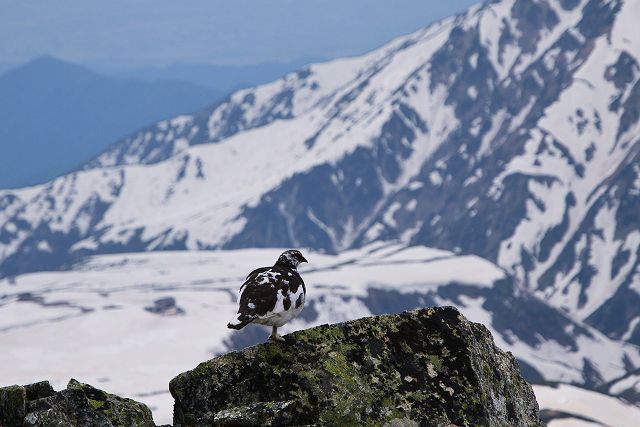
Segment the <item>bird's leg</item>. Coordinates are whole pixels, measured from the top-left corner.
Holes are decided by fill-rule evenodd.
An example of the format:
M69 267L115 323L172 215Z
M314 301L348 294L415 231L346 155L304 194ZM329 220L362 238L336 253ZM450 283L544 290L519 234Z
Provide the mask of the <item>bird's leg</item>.
M277 333L277 326L273 325L275 326L272 326L272 333L268 339L272 341L285 342L285 339Z

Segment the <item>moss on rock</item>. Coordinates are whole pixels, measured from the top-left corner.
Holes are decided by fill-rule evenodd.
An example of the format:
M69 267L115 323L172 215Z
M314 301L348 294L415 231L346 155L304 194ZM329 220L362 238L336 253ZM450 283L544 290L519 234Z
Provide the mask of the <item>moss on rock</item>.
M72 379L65 390L56 393L47 381L37 383L25 386L13 386L0 389L0 426L51 427L97 426L106 427L150 427L155 426L149 408L144 404L110 394Z
M25 415L27 399L25 388L18 385L11 386L0 388L0 426L18 426L22 424L22 420Z
M468 321L454 308L442 307L417 310L396 315L371 317L329 326L325 325L287 335L287 343L268 343L220 356L174 378L169 385L175 399L174 422L176 426L247 425L284 425L466 426L542 426L532 388L522 378L513 355L497 349L486 327Z

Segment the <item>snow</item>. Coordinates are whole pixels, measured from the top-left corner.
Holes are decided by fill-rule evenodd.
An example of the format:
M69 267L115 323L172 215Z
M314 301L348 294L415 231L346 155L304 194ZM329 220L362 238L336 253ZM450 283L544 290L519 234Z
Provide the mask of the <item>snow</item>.
M48 252L52 252L52 250L48 242L46 241L39 241L36 246L39 251Z
M629 323L629 325L626 332L622 335L621 340L626 341L630 339L633 333L640 322L640 316L633 318Z
M607 181L630 154L622 141L631 141L632 135L637 135L637 124L618 140L616 134L619 123L619 113L610 110L608 104L618 93L612 82L606 80L603 65L616 63L620 50L612 49L612 40L602 37L595 40L594 49L577 71L571 85L564 90L557 101L545 110L545 114L536 127L529 132L524 154L515 157L495 181L490 194L495 198L500 194L503 179L510 174L519 174L531 177L542 176L553 181L545 185L530 181L529 190L538 203L528 202L526 215L512 236L502 242L497 262L535 288L539 279L555 262L581 225L582 221L606 186ZM633 260L627 263L615 279L609 277L612 257L621 247L628 248L636 247L639 243L635 230L621 238L615 234L615 216L618 206L606 206L598 210L596 225L603 233L589 242L581 241L583 246L589 244L590 263L597 272L591 283L607 283L607 286L589 286L586 292L587 302L583 307L579 301L583 286L577 283L575 267L554 278L554 289L547 289L545 295L554 306L564 308L581 320L586 318L616 291L633 264ZM539 254L539 243L548 230L560 224L567 209L569 221L567 231L553 247L546 262L537 261L534 270L527 273L521 269L521 249L533 255ZM554 144L558 143L575 162L585 161L585 151L594 143L597 149L580 177L576 172L576 168ZM619 13L612 34L629 31L620 27L628 24L628 18ZM496 123L483 138L480 153L484 153L490 146ZM552 49L544 54L548 67L552 67L559 50ZM570 192L577 204L569 209L564 201ZM585 119L585 126L579 130L575 122ZM520 117L510 124L511 129L517 128ZM547 150L537 152L543 142ZM583 112L579 117L576 112L578 107ZM625 42L620 39L617 46L623 46ZM505 120L499 118L498 124ZM574 253L580 253L577 247Z
M475 69L477 67L478 55L479 54L475 53L471 55L468 60L471 67Z
M614 394L622 393L628 390L633 390L636 392L640 392L640 375L636 374L632 374L618 381L613 385L611 386L609 391Z
M398 225L397 224L394 218L395 213L400 209L402 205L398 202L394 202L387 210L385 213L383 217L383 221L388 225L392 227L396 227Z
M611 33L611 44L619 47L627 51L636 58L640 58L640 39L637 37L630 37L630 35L635 34L637 29L637 17L640 16L640 2L631 0L632 1L623 1L621 10L616 16L616 20Z
M557 387L534 385L534 392L541 410L556 410L582 416L593 420L601 424L581 424L579 419L554 421L548 426L561 427L599 425L622 427L636 427L640 418L640 407L634 406L614 397L568 385L562 384Z
M474 100L476 99L478 94L477 90L475 86L469 86L467 90L467 95L468 95L470 99Z
M237 291L249 268L272 264L282 250L276 248L226 251L165 252L106 255L91 257L67 271L34 273L17 276L14 281L0 280L0 348L0 375L5 383L28 383L48 377L58 389L71 377L152 405L157 423L170 422L171 398L166 389L168 381L178 373L192 368L198 363L226 350L225 342L233 332L224 327L235 312ZM393 290L402 293L428 293L452 282L487 289L506 275L493 264L475 256L457 256L447 251L423 247L405 247L401 243L379 243L333 255L302 250L310 264L299 269L308 289L307 307L312 300L320 316L310 323L298 318L283 327L283 333L324 323L329 323L372 315L364 301L371 289ZM596 338L581 337L578 341L579 351L571 352L550 341L534 349L521 342L508 342L492 328L492 315L482 307L483 299L462 296L457 305L472 321L482 322L491 329L497 344L556 380L579 381L583 357L587 354L607 378L621 374L621 367L609 366L622 358L621 346L594 332ZM159 316L143 309L162 297L174 297L177 306L185 311L185 315ZM18 301L18 295L27 293L37 298L33 301ZM440 304L453 304L451 300L440 300ZM631 360L640 361L630 353Z
M472 184L478 181L483 175L482 169L477 169L475 170L473 175L472 175L464 181L463 186L467 186Z
M492 119L491 126L488 132L486 132L482 138L482 141L479 149L478 150L477 158L480 159L485 155L490 152L491 148L497 144L496 137L498 133L501 129L504 123L509 116L505 110L501 110L496 113Z
M524 55L520 57L512 72L516 73L520 73L526 69L540 57L551 50L556 52L556 48L550 48L564 32L574 33L578 33L577 39L585 41L583 37L575 28L582 18L582 10L587 0L581 0L577 6L573 9L568 11L564 10L558 2L546 2L554 11L558 17L559 23L550 30L544 29L540 35L541 37L537 44L533 53ZM545 64L549 70L553 68L551 62L555 63L556 54L554 53L547 63L547 56L544 56ZM567 58L567 62L572 63L571 59Z
M224 326L236 311L235 295L249 268L273 263L282 249L248 249L232 251L195 252L169 252L108 255L89 258L69 271L35 273L17 276L12 286L6 279L0 282L3 297L0 302L0 373L3 384L28 383L49 378L56 389L63 388L70 377L149 404L158 423L170 422L172 401L167 389L168 381L174 376L227 349L224 341L233 333ZM300 271L307 284L309 298L315 302L320 316L311 325L298 318L283 328L284 332L319 324L346 320L372 314L357 295L365 296L369 287L393 288L405 293L435 288L453 281L478 286L489 286L504 273L488 262L475 257L455 257L449 252L419 247L405 248L397 244L380 245L375 244L363 249L348 251L338 256L303 251L311 264ZM186 315L160 316L143 309L162 297L173 297ZM45 305L35 302L18 301L18 295L25 292L41 298Z
M439 186L442 184L443 180L442 176L441 175L438 171L433 171L429 174L429 178L433 186Z
M510 11L512 7L512 1L503 1L487 5L485 9L481 11L479 21L479 29L481 42L487 49L489 53L489 59L495 69L499 72L501 77L505 76L507 71L510 67L499 60L499 39L505 25L503 21L511 16Z

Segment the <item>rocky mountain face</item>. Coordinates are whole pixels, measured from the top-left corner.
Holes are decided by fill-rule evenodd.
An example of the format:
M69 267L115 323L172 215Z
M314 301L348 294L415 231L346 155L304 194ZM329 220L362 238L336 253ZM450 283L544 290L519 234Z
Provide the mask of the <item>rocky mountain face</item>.
M382 241L394 241L406 246L422 245L483 257L505 271L505 282L480 297L507 339L515 349L523 342L546 353L563 354L604 333L620 355L628 349L621 341L640 345L640 111L640 39L633 19L640 15L640 3L632 0L505 0L486 3L397 40L364 56L313 65L267 85L238 91L219 104L200 113L162 121L119 142L77 172L33 188L0 192L0 276L64 267L82 256L117 252L264 247L307 247L334 254ZM570 362L582 365L579 383L637 397L640 383L634 354L616 360L616 375L605 375L587 359ZM446 295L457 304L469 296L452 286ZM382 312L396 310L389 297L372 304ZM593 346L592 355L600 354L603 347Z
M490 333L482 325L471 323L452 307L423 309L400 314L367 318L330 326L326 325L287 335L287 343L268 343L218 357L174 378L169 385L175 399L174 422L176 426L205 425L235 426L248 425L385 425L476 426L542 426L532 388L521 378L515 358L495 347Z

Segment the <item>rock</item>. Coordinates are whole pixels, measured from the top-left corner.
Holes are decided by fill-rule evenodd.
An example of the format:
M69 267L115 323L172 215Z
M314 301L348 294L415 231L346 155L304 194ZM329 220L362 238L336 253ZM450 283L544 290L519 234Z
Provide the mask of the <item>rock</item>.
M53 395L55 392L47 380L40 382L24 386L16 385L0 388L0 427L17 426L22 426L29 402Z
M144 307L146 311L164 316L169 316L184 315L185 313L184 309L176 305L176 300L172 297L166 297L159 299L155 300L153 306Z
M11 386L0 388L0 426L20 426L25 415L27 398L25 388L18 385Z
M11 386L0 389L0 426L51 427L98 426L103 427L131 427L135 426L146 427L155 427L150 410L146 405L132 400L118 397L72 379L65 390L55 392L47 381L37 383L25 386Z
M26 394L26 398L28 402L47 397L54 395L55 391L48 381L39 382L24 386Z
M325 325L287 335L285 343L267 343L224 355L200 364L193 370L181 374L170 382L170 391L175 399L174 426L325 425L441 426L542 426L532 388L521 378L514 356L496 347L488 330L482 325L470 322L451 306L416 310L400 314L371 317L329 326Z
M287 401L283 402L262 402L242 407L235 407L230 409L217 412L214 417L213 422L216 426L234 427L239 426L290 425L295 422L296 416L296 409L293 401Z

